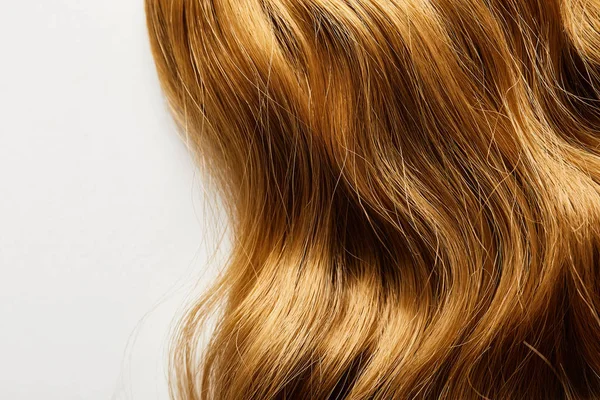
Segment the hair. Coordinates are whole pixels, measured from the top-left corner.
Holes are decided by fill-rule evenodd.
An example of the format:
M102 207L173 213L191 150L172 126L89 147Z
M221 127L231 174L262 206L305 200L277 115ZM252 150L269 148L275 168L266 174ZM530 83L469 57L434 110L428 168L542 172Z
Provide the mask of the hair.
M231 220L232 250L224 273L179 322L171 351L171 395L173 399L600 399L600 3L596 0L146 0L147 23L157 70L170 107L194 154L210 169ZM199 345L212 315L217 319L209 344Z

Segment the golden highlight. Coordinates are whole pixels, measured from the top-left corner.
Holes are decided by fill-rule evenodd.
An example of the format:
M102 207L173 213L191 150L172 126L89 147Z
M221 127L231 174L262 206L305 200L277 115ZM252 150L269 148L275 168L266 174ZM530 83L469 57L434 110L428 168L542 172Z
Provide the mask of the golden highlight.
M179 326L172 351L172 399L600 399L600 2L596 0L145 0L149 32L159 76L173 112L192 149L206 161L225 199L233 227L233 248L229 265L212 290L191 307ZM218 322L205 349L198 342L212 314Z

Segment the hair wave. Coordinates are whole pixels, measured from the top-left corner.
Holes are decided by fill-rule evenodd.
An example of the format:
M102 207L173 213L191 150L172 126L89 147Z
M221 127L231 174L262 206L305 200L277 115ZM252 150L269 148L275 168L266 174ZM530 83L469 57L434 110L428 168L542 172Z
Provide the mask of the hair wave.
M600 3L596 0L145 0L150 39L161 82L174 115L193 150L206 161L225 200L233 228L233 250L226 271L211 290L191 306L178 328L172 351L172 395L173 399L600 399ZM209 345L201 350L198 342L209 315L219 315Z

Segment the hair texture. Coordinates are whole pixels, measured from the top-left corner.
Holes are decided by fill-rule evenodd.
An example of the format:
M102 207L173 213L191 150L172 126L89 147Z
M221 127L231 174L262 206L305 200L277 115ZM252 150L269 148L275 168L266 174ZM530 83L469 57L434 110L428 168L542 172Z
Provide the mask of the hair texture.
M232 248L228 265L212 289L191 306L177 328L171 359L171 394L173 399L600 399L600 2L596 0L145 0L150 39L159 76L174 115L194 153L199 155L216 181L232 223ZM199 342L213 315L216 323L206 347Z

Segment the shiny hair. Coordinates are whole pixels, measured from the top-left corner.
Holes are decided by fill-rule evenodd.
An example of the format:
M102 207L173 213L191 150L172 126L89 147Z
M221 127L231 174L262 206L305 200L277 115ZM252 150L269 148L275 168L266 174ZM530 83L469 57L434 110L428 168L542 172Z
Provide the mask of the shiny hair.
M192 305L176 330L171 360L172 399L599 399L600 387L600 3L596 0L145 0L151 45L160 80L174 115L191 148L208 167L226 205L232 228L232 251L226 269L213 288ZM210 342L202 347L199 340L215 317Z

